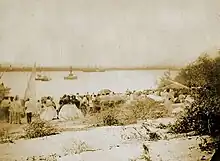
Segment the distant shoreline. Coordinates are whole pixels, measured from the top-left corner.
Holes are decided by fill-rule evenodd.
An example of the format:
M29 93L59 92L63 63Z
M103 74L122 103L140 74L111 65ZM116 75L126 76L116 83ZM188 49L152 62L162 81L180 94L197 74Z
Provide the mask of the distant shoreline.
M115 71L138 70L166 70L177 71L181 70L181 68L175 67L168 67L164 66L164 67L155 66L155 67L120 67L101 68L86 68L72 67L72 71L92 72L100 72L111 71ZM0 67L0 72L31 72L33 68L31 67ZM70 67L38 67L37 66L36 71L41 72L39 71L53 72L57 72L70 71Z

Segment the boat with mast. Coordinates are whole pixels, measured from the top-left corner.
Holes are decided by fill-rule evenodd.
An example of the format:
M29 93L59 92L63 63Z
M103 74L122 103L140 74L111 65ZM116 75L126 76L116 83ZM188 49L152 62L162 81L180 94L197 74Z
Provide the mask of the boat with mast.
M70 67L70 71L69 75L64 77L64 80L74 80L78 78L75 74L73 74L72 66Z
M51 78L43 74L42 73L40 69L40 74L37 74L37 76L35 78L36 81L48 81L53 80Z

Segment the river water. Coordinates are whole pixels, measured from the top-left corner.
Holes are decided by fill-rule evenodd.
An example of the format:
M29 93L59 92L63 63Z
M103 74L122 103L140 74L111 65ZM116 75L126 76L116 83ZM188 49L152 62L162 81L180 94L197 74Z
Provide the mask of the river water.
M136 71L118 71L96 72L92 73L86 72L74 72L78 76L78 80L64 80L64 76L68 76L68 72L49 72L43 73L53 79L47 82L36 81L36 95L37 97L50 95L56 98L58 98L64 94L74 94L78 92L83 94L87 92L91 93L93 92L97 92L101 89L107 88L116 92L123 92L127 89L134 90L140 90L152 88L155 88L157 80L164 74L165 70L156 70L152 71L148 70L142 71ZM31 73L29 72L9 72L4 74L2 80L6 86L12 88L11 92L12 96L17 94L22 97L24 96L24 93L27 86L27 83ZM175 76L178 72L174 71L170 75Z

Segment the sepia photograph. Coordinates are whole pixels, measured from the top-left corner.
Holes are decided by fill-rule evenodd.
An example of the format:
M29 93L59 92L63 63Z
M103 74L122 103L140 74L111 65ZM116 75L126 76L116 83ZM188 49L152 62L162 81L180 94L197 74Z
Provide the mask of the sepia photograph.
M220 161L220 0L0 0L0 161Z

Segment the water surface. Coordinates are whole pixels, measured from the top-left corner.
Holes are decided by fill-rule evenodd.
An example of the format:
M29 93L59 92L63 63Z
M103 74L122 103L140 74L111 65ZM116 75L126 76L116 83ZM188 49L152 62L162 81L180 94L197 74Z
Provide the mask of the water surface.
M144 89L155 88L157 80L162 76L165 71L155 71L157 70L152 71L146 70L148 71L119 71L97 72L92 73L86 72L74 72L78 76L78 80L64 80L64 76L68 76L68 72L49 72L43 73L53 79L47 82L36 81L36 94L38 98L41 96L50 95L58 98L62 95L66 93L67 94L84 93L88 92L90 93L99 91L100 89L107 88L112 90L116 92L123 92L127 89L134 90L140 90ZM4 74L2 80L7 86L12 88L12 95L17 94L23 97L27 84L29 78L31 73L29 72L9 72ZM178 72L170 72L174 76Z

